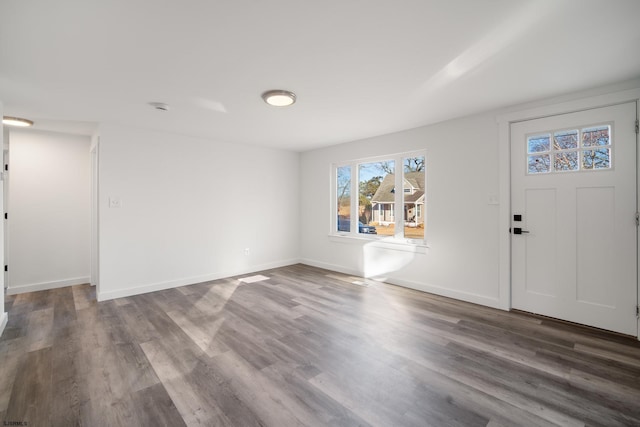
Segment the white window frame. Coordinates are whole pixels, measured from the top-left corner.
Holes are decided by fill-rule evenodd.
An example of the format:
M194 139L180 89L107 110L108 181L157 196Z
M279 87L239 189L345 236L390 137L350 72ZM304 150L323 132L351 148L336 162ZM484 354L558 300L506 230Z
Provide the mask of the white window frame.
M394 202L391 206L394 211L394 236L383 236L363 233L359 233L358 220L358 214L350 216L350 232L338 231L337 183L337 173L339 168L349 166L351 173L350 191L351 197L350 212L358 212L359 188L359 164L387 161L394 161L395 188L403 188L404 172L403 160L409 157L425 157L425 201L427 192L426 161L427 161L426 150L419 150L409 152L397 153L381 156L363 158L331 164L331 176L330 193L331 197L330 210L330 236L345 239L351 239L381 241L397 244L426 247L426 222L424 226L425 234L423 239L413 239L404 237L404 209L400 209L401 216L395 215L397 211L396 206L404 206L404 191L395 191L395 197ZM423 217L427 218L426 203L423 209Z

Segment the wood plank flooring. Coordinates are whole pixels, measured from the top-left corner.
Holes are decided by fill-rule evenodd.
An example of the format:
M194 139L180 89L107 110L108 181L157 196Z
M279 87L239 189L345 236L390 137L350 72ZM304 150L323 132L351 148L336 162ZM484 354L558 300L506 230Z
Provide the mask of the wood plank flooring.
M0 341L0 421L32 426L416 426L640 426L640 344L634 339L519 313L509 313L301 265L259 272L269 279L248 284L237 277L99 303L89 285L11 296L6 299L9 322Z

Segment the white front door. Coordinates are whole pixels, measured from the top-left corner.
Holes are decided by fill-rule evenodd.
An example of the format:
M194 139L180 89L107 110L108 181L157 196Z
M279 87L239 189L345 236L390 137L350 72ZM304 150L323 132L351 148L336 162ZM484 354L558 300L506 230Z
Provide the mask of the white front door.
M518 309L635 336L639 333L636 317L637 294L636 154L636 103L622 104L511 124L512 278L512 307Z

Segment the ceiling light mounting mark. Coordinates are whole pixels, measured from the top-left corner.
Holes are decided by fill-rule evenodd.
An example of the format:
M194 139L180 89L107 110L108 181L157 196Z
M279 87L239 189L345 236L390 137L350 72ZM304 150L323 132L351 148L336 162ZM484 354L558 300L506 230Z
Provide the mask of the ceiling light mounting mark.
M7 116L3 116L2 124L6 125L20 127L28 127L33 126L34 122L30 120L22 118L16 117Z
M164 111L168 111L170 108L168 104L161 102L149 102L148 105L149 105L155 109L157 110Z
M296 102L296 96L292 91L283 90L277 89L279 90L271 90L267 91L262 94L262 99L268 104L272 106L281 107L290 106Z

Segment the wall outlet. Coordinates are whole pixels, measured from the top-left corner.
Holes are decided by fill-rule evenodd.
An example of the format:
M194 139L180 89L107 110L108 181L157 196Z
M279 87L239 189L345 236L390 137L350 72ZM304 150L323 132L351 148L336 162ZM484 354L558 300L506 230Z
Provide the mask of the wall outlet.
M246 255L250 255L250 248L245 248L244 250L244 254Z

